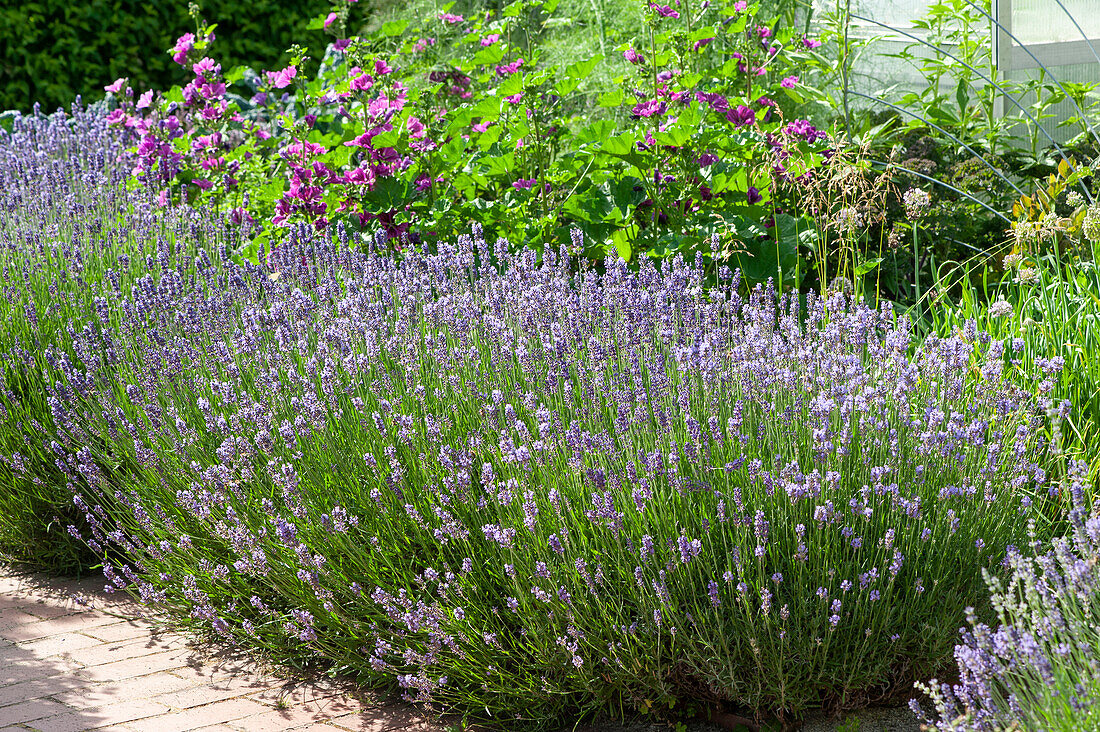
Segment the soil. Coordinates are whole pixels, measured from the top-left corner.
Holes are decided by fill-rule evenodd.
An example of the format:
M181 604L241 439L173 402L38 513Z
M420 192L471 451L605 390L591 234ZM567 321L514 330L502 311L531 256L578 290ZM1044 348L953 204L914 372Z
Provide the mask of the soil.
M800 728L800 732L920 732L921 726L917 719L907 706L873 707L847 713L842 719L828 719L820 715L808 717ZM732 732L752 732L752 728L743 725L725 726L699 722L682 723L679 727L674 723L634 722L598 722L561 730L560 732ZM759 728L760 732L778 732L781 728L778 724L771 726L765 724Z

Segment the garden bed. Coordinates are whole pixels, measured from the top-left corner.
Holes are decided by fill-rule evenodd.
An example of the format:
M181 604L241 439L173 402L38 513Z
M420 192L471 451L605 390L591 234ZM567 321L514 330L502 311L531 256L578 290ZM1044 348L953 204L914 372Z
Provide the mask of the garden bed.
M0 439L0 549L57 570L102 561L106 579L199 635L396 693L428 710L492 728L548 729L613 712L649 720L748 720L792 728L816 713L849 711L921 683L945 730L1081 712L1093 691L1081 679L1097 663L1091 651L1062 653L1089 635L1097 537L1087 464L1097 383L1081 345L1098 338L1087 310L1096 272L1086 246L1100 237L1086 166L1058 165L1042 195L1016 203L1016 250L1000 266L999 301L988 286L941 310L952 282L919 252L935 204L923 189L896 190L909 173L872 170L870 155L740 86L816 56L817 43L740 2L701 14L650 5L649 50L630 44L622 59L640 87L628 116L566 120L594 63L537 73L514 32L554 8L522 2L470 21L447 10L432 19L448 48L478 44L445 75L422 58L433 45L391 25L370 43L337 40L314 81L299 77L304 58L264 75L222 68L209 56L214 30L201 23L171 51L191 79L183 89L138 94L121 78L101 106L0 119L0 263L5 275L0 350L5 358ZM723 24L698 26L679 74L656 74L685 40L676 28L717 15ZM911 282L897 272L900 232L912 238ZM1065 704L1035 690L1035 680L1074 692ZM1003 650L1003 638L1030 640L1028 657ZM317 24L342 34L347 7ZM771 91L799 89L800 81L777 75ZM234 83L253 87L249 100L226 91ZM1049 611L1065 635L1042 630ZM1078 301L1084 314L1058 321ZM930 679L959 676L955 688Z

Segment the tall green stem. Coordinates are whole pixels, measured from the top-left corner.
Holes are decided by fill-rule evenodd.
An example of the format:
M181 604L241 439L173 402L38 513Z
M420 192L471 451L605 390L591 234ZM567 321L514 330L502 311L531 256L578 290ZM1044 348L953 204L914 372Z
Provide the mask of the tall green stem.
M842 103L845 122L845 133L851 137L851 120L849 100L850 51L849 46L849 36L851 17L850 8L852 0L845 0L843 26L843 45L841 51L841 69L843 86L842 93Z
M919 268L920 270L920 264L918 244L918 226L914 223L912 227L913 239L913 270L915 293L915 302L919 304L921 296Z

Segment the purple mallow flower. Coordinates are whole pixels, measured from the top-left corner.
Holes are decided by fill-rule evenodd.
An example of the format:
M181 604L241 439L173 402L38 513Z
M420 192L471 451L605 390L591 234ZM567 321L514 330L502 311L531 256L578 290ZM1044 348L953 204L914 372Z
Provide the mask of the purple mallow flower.
M756 119L756 113L748 105L740 105L735 108L733 108L726 112L726 119L738 127L749 125L754 123Z

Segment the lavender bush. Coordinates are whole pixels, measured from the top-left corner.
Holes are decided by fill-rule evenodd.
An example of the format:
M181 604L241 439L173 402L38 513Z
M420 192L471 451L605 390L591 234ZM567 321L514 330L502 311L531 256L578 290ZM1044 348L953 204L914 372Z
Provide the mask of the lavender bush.
M934 732L1018 729L1040 731L1097 729L1100 725L1100 632L1100 566L1100 521L1097 504L1090 505L1084 493L1089 469L1084 462L1075 462L1071 470L1072 532L1043 551L1043 543L1033 539L1031 555L1012 550L1005 561L1012 571L1006 581L993 576L987 578L1001 625L995 629L971 619L972 628L955 651L961 683L951 686L934 681L921 688L932 698L938 720L925 719Z
M0 553L9 559L52 571L75 572L96 561L85 545L65 533L66 522L80 520L53 455L30 434L52 432L53 426L41 379L48 368L41 349L66 338L65 328L74 313L87 313L95 291L87 284L103 275L95 252L100 246L111 248L136 235L130 246L145 238L154 219L139 215L130 205L138 201L123 186L130 174L122 153L125 138L100 115L76 105L67 114L44 115L36 108L32 115L5 113L0 120L0 322L0 353L5 354L0 380L5 395L0 404L0 458L11 470L0 464ZM130 221L120 219L122 212L133 212Z
M47 211L23 185L2 254L10 284L2 304L9 368L2 403L6 450L0 484L33 484L39 465L50 465L87 519L70 530L108 559L107 578L201 631L401 688L409 699L528 729L615 703L650 712L685 703L733 705L791 720L817 705L854 706L889 684L928 677L950 659L955 629L982 592L982 569L997 570L1009 545L1049 534L1057 507L1045 472L1036 401L1004 374L1014 355L972 327L915 346L905 320L836 295L802 301L758 287L746 295L735 273L723 269L717 286L704 288L702 261L628 267L618 259L598 270L556 251L515 253L474 236L393 259L303 226L258 264L232 260L233 234L188 208L156 210L140 198L109 191L90 200L116 228L58 219L50 242L26 238Z

